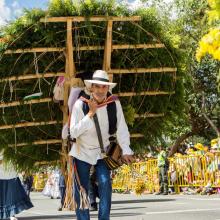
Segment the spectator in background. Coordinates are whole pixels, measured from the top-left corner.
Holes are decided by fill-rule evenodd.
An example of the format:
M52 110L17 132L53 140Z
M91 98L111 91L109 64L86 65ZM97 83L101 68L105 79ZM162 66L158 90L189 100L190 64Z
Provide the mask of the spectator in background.
M61 203L59 209L58 207L58 211L62 211L62 209L64 205L65 198L66 188L65 177L61 171L60 170L59 181L59 185L60 197Z
M23 186L27 195L29 196L27 197L30 197L30 193L33 183L33 176L31 175L25 175L27 174L23 171L20 178Z
M168 195L168 176L169 162L167 156L167 152L164 150L160 150L160 151L157 158L158 165L159 171L159 186L160 184L159 192L155 194L157 195Z
M16 220L18 219L14 216L24 210L26 210L32 208L33 206L29 198L26 194L24 189L18 176L11 164L6 164L5 160L4 162L3 152L0 151L0 219L6 219L10 218L10 220Z

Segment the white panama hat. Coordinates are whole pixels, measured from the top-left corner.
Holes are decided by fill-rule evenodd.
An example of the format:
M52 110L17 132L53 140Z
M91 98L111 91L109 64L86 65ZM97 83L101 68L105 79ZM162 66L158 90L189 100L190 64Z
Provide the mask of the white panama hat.
M93 75L93 76L91 80L84 80L84 82L87 88L90 89L93 83L94 84L107 85L109 86L109 90L110 90L115 87L117 83L113 83L109 81L109 78L107 72L102 70L96 70Z

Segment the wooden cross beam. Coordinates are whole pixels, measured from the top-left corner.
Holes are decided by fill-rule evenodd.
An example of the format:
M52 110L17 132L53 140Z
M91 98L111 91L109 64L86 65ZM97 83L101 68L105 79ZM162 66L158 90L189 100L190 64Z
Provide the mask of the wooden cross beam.
M67 22L69 20L73 22L80 22L89 21L87 20L94 22L107 21L111 20L112 21L140 21L142 17L138 16L125 17L119 16L120 17L112 16L95 16L89 17L79 16L75 16L73 17L48 17L42 18L41 17L40 22L46 23L51 22Z

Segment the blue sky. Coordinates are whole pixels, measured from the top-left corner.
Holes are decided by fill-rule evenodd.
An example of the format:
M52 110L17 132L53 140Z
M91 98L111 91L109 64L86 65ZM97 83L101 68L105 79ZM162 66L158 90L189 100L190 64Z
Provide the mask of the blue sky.
M45 8L47 7L48 0L0 0L0 26L3 25L4 25L9 21L15 18L20 16L22 13L23 8Z

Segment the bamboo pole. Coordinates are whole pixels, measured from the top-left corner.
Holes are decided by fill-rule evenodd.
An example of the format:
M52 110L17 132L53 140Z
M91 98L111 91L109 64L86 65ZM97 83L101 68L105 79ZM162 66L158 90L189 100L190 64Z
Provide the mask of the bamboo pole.
M66 74L65 75L64 92L64 96L63 115L63 125L67 123L68 121L68 99L72 78L75 78L76 72L74 60L73 55L73 48L72 29L72 22L71 18L66 20L67 24L67 29L66 54L66 61L65 70ZM66 175L67 171L66 168L69 161L68 152L69 151L68 147L67 140L62 140L62 147L61 164L62 172L65 178L65 180L67 188L65 198L66 201L73 200L72 197L72 192L69 192L68 180L69 176L70 175ZM70 174L71 182L72 184L72 173Z
M144 135L139 133L133 133L135 134L131 134L130 137L133 138L140 138L144 137Z
M112 49L114 50L133 49L143 49L164 48L165 46L166 45L159 43L155 43L157 44L130 44L116 45L112 45ZM58 52L65 51L66 48L64 47L60 48L53 47L49 48L31 48L12 50L7 50L3 53L6 54L12 54L23 53L46 52ZM103 50L106 48L103 46L99 46L101 45L95 46L89 46L89 45L87 46L73 47L73 51L80 50L80 51L93 50Z
M145 96L162 95L172 95L176 93L174 92L156 91L144 91L142 92L137 93L135 92L122 92L114 94L120 97L135 96L140 96L147 95ZM52 100L52 98L43 98L45 99L41 99L26 101L16 101L8 103L2 103L0 104L0 108L2 108L18 106L26 104L35 104L40 103L51 102ZM79 87L80 83L78 80L71 79L71 81L66 83L69 84L73 86L76 85L76 86L78 85ZM68 112L68 109L67 110Z
M0 104L0 108L12 107L21 105L34 104L42 103L51 102L52 100L52 98L43 98L41 99L37 99L26 101L16 101L8 103L2 103Z
M30 127L46 125L59 124L62 122L58 121L46 121L48 122L43 121L41 122L27 122L14 124L8 125L2 125L0 126L0 130L12 129L13 128ZM163 113L159 114L147 113L149 114L140 115L136 114L135 117L135 118L142 117L161 117L165 115Z
M31 145L42 145L57 144L62 144L62 140L60 139L51 139L47 140L40 140L28 143L27 142L25 143L17 143L16 145L14 144L10 144L7 146L12 147L21 147ZM133 133L135 134L131 134L130 137L133 138L139 138L144 137L144 135L139 133Z
M174 74L177 70L177 68L167 67L164 67L160 68L144 68L126 69L111 69L108 71L110 75L111 74L121 74L140 73L172 73ZM65 74L66 73L59 72L58 73L54 73L36 74L31 74L20 76L13 76L4 78L0 80L0 82L11 81L21 80L25 80L39 78L48 78L58 76L64 76Z
M111 59L112 43L112 33L113 21L111 20L109 20L107 24L106 36L105 43L104 57L103 64L103 70L107 71L108 73L111 68ZM113 74L109 74L109 79L112 83L113 79Z
M9 54L24 53L28 53L32 52L30 53L37 52L60 52L65 50L65 48L50 47L48 48L31 48L21 49L11 50L7 50L3 53L5 54Z
M0 79L0 82L10 81L25 80L33 79L48 78L60 76L64 76L66 74L63 72L59 72L57 73L46 73L30 74L17 76L13 76Z
M133 117L138 118L151 118L158 117L162 117L166 114L162 113L146 113L142 114L135 114L135 116Z
M46 23L51 22L67 22L69 20L73 22L80 22L87 21L87 20L95 22L104 21L112 20L113 21L140 21L141 19L141 17L139 16L123 17L107 16L94 16L87 18L89 17L79 16L75 16L73 17L48 17L42 18L41 17L40 22Z
M64 88L64 96L63 115L63 125L67 123L68 119L68 99L70 84L71 78L75 78L76 72L75 65L73 57L73 53L72 34L72 21L73 20L69 19L67 21L67 30L66 55L66 70Z
M46 140L40 140L29 143L20 143L16 144L16 147L20 147L30 145L42 145L57 144L61 144L62 142L62 140L58 139L50 139ZM11 144L7 146L11 147L15 147L15 145L13 144Z
M114 74L121 74L138 73L158 73L162 72L166 73L164 72L175 73L177 70L177 68L169 67L162 67L158 68L140 68L124 69L111 69L110 72Z
M15 129L14 128L31 127L36 126L48 125L59 124L62 122L58 121L50 121L44 122L46 121L43 121L39 122L27 122L14 124L8 125L2 125L0 126L0 130L13 129L11 128Z
M130 45L132 44L128 45L130 44L118 45L112 45L112 49L114 50L123 49L148 49L161 48L165 48L165 45L161 43L157 43L153 44L136 44Z
M175 92L171 92L159 91L146 91L138 93L134 92L130 92L120 93L114 94L122 97L133 96L141 96L145 95L148 96L163 95L171 95L175 94Z

